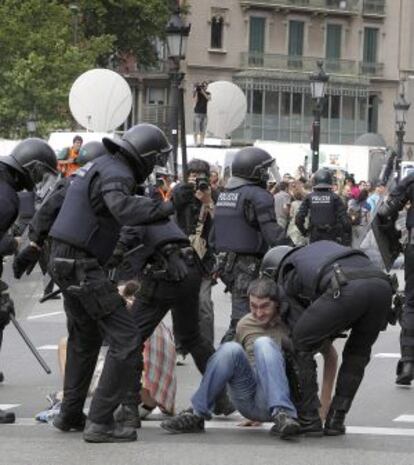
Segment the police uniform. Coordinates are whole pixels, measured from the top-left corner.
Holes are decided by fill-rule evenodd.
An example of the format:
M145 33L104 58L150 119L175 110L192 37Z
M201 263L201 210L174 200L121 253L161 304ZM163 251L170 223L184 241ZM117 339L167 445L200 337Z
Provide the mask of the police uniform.
M84 422L82 410L97 359L103 336L109 341L109 348L99 385L90 407L89 418L95 425L111 425L113 421L113 412L122 399L125 390L136 372L136 354L141 343L131 316L126 310L124 301L102 267L111 255L118 239L121 226L146 223L163 219L171 213L171 204L155 204L149 199L132 196L136 183L136 179L126 159L120 156L104 155L93 162L87 164L76 173L67 191L61 208L49 234L52 238L50 268L50 274L63 291L65 311L67 315L69 333L64 388L64 398L57 427L82 429Z
M338 374L335 393L330 409L325 427L325 434L344 434L343 420L350 407L364 374L365 368L369 361L372 347L380 331L386 327L388 314L391 307L392 290L387 275L373 265L365 254L360 251L339 245L331 241L318 241L307 246L290 251L284 257L278 270L278 282L284 289L290 304L289 309L284 311L282 316L292 330L293 343L298 354L298 362L301 369L301 378L303 399L299 409L303 423L309 425L321 427L318 412L319 403L315 361L313 357L325 340L333 339L343 331L351 329L342 354L342 363Z
M216 204L214 220L214 246L216 251L227 253L227 257L222 274L222 278L231 292L232 298L232 307L230 331L225 337L232 339L237 322L249 312L249 303L247 295L247 290L250 282L258 276L261 259L269 247L283 243L285 239L284 231L277 223L274 209L273 196L256 182L232 176L225 191L220 193Z
M314 188L314 191L308 194L303 201L299 209L295 219L295 224L303 235L308 236L311 243L320 240L329 240L344 243L343 232L350 234L351 227L345 206L339 196L327 188L318 189ZM305 227L305 220L309 214L309 232Z
M402 315L400 320L401 330L400 340L401 350L401 358L397 367L397 384L409 385L414 378L414 174L410 174L402 180L396 188L391 191L386 202L380 208L378 213L385 223L389 222L392 224L397 219L399 211L403 209L406 204L410 201L410 207L407 213L406 224L408 231L408 243L405 248L404 253L405 289L405 301Z

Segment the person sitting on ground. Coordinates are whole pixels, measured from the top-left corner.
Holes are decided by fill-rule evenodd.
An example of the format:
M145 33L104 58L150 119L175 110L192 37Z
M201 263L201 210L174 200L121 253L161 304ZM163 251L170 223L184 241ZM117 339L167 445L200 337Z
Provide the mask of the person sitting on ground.
M285 367L285 360L282 344L288 333L279 316L279 292L276 283L268 278L259 278L251 283L248 290L250 309L250 313L240 320L236 329L236 341L223 343L210 359L202 379L200 386L192 398L192 408L162 422L161 427L171 433L196 433L204 431L204 421L210 419L218 396L228 384L228 392L235 407L249 420L263 422L270 421L275 423L270 433L286 438L297 434L300 428L295 407L291 399L289 383Z

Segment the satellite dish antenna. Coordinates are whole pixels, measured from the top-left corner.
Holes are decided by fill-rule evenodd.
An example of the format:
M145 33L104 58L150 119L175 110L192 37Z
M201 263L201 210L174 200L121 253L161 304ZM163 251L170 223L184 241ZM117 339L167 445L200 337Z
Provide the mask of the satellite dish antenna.
M99 132L106 132L111 131L120 126L127 118L131 110L132 104L132 99L131 90L126 80L117 73L107 69L94 69L81 74L74 82L70 91L69 98L69 106L72 114L75 120L88 131Z
M222 139L226 138L237 128L241 125L245 118L247 110L247 100L245 95L241 89L236 85L227 81L217 81L209 84L207 91L211 93L211 99L208 104L207 111L208 120L207 127L207 131L214 136Z

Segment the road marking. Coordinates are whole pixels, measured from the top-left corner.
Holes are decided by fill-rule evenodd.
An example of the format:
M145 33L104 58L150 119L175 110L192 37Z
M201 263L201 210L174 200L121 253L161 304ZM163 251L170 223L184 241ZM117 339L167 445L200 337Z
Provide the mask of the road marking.
M405 415L401 415L393 420L395 422L399 422L414 423L414 415L410 415L406 414Z
M13 409L20 406L22 404L0 404L0 409L2 410L6 410Z
M374 358L381 358L385 359L388 358L393 359L397 359L401 358L401 354L399 353L378 353L374 355Z
M347 435L391 436L414 437L414 429L377 427L346 426ZM253 427L245 427L237 426L241 419L230 420L225 419L221 420L216 420L205 422L206 429L235 430L250 432L268 431L273 425L273 423L263 423L262 425ZM44 427L45 423L38 422L33 418L16 418L16 422L13 424L6 424L2 425L2 428L9 426L39 426ZM150 420L142 422L142 429L155 429L160 427L160 421L155 421Z
M33 315L28 317L27 320L33 320L37 319L46 318L52 316L59 315L65 313L62 311L55 311L57 312L52 312L43 314Z
M39 350L56 350L58 349L58 345L46 345L42 346L36 348Z

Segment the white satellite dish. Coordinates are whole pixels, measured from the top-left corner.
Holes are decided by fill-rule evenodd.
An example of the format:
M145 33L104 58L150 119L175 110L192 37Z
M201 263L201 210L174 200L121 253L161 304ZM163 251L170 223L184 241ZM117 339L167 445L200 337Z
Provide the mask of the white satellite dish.
M123 123L129 115L132 105L132 97L130 88L125 79L115 72L107 69L94 69L81 74L73 84L69 96L69 105L72 115L78 123L89 131L100 132L105 132L112 131Z
M247 102L246 97L242 90L236 85L227 81L217 81L209 84L207 91L211 93L211 99L208 104L207 111L208 120L207 125L207 132L214 136L222 139L226 138L237 128L241 125L245 118L247 110Z

